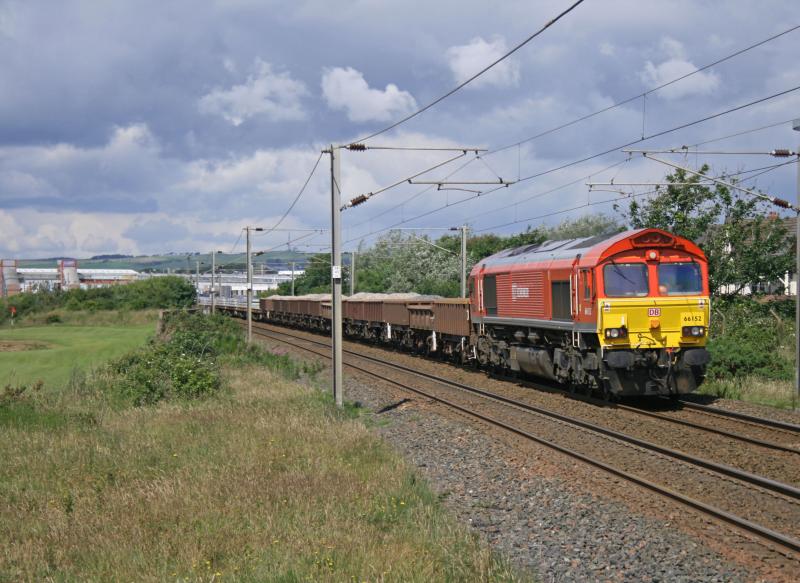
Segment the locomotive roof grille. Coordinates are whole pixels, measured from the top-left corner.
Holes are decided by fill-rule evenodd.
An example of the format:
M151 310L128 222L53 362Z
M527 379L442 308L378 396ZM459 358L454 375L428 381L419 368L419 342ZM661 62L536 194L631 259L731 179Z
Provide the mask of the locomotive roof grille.
M609 241L619 238L621 240L627 237L632 237L645 230L633 230L622 232L610 233L588 237L577 238L562 240L549 240L540 244L526 245L520 247L504 250L482 260L478 265L489 266L511 265L523 262L536 262L548 259L554 260L571 259L584 254L590 249ZM659 235L659 240L665 240L668 236L671 244L675 244L676 240L672 235Z
M619 233L610 233L591 237L575 238L560 240L548 240L538 244L527 245L506 250L499 252L492 257L497 258L506 258L515 257L528 254L538 254L553 253L559 250L564 251L576 251L582 249L590 248L601 242L616 236Z

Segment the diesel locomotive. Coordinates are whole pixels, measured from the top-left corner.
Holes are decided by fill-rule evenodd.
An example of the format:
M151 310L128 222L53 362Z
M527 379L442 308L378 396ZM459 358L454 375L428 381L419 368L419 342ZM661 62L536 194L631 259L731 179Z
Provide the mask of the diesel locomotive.
M705 348L710 314L707 265L703 251L691 241L657 229L646 229L566 241L553 241L504 251L480 261L472 270L470 280L471 319L476 360L481 364L543 377L574 387L586 387L610 395L676 395L693 391L702 380L709 355Z
M343 326L346 335L501 372L547 378L574 390L597 392L607 398L631 395L677 395L692 392L703 379L709 355L705 348L710 314L707 262L702 250L691 241L658 229L642 229L615 234L546 242L503 251L479 261L469 276L469 298L461 299L385 294L358 294L343 301ZM329 295L262 298L255 319L324 332L330 330L331 304ZM242 306L228 306L221 309L242 313Z

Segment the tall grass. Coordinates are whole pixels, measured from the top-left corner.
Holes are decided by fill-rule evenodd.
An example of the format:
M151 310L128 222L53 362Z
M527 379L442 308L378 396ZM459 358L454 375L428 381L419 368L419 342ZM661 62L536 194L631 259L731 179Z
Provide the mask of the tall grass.
M793 397L794 385L792 381L770 379L759 376L751 375L727 379L716 379L706 380L699 388L699 393L716 397L738 400L783 409L791 409L799 404Z
M113 409L80 379L59 395L35 395L9 398L41 415L60 414L58 422L0 420L0 581L512 581L516 576L470 534L447 515L428 488L361 423L340 412L315 391L261 365L241 364L223 369L230 392L212 400L165 402L155 407Z

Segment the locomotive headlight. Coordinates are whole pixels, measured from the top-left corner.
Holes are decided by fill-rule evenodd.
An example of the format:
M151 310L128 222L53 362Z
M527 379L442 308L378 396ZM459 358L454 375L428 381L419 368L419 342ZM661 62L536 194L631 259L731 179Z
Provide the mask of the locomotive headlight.
M701 337L705 335L705 326L683 326L682 329L682 335L686 337Z
M616 339L625 338L627 335L627 330L624 326L619 328L609 328L605 329L605 337L608 339Z

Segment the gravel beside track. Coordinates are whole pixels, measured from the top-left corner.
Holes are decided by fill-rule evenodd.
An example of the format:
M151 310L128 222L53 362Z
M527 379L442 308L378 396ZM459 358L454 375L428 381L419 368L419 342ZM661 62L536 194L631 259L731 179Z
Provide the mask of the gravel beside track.
M735 552L726 557L703 542L719 540L721 527L710 520L700 525L698 534L688 534L681 527L686 518L682 507L665 502L654 505L650 494L632 489L619 480L541 447L500 432L492 432L462 416L452 414L424 400L409 398L409 394L379 382L365 382L361 375L346 374L346 399L359 402L372 412L368 416L375 430L418 468L446 504L461 519L469 524L496 549L521 569L536 571L538 581L691 581L706 582L771 580L790 581L794 578L777 559L773 565L769 557L760 562ZM298 357L309 359L309 353L288 347ZM269 345L286 347L281 342L258 338Z

